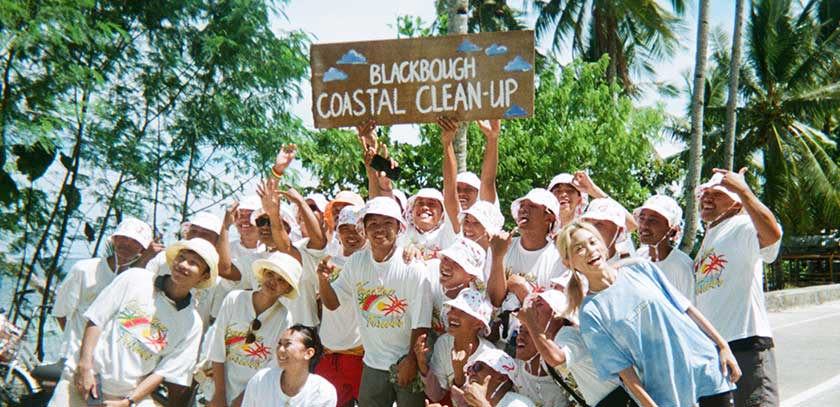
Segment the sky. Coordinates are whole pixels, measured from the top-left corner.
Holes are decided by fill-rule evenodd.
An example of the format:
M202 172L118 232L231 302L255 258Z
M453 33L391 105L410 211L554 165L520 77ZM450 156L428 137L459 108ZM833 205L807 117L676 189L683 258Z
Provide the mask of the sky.
M432 22L435 17L434 0L356 0L352 1L332 0L311 1L303 0L292 0L285 7L285 16L276 16L272 21L272 27L277 34L285 30L302 30L310 35L313 43L323 43L391 39L396 38L396 17L403 15L420 16L425 22ZM696 37L696 2L687 1L688 5L684 17L685 25L680 33L679 48L675 56L668 60L662 61L655 77L641 79L642 82L668 82L682 87L684 83L683 74L693 71ZM710 28L719 27L731 36L734 19L734 3L730 0L712 0L710 4ZM651 106L661 102L668 114L685 116L686 99L665 99L652 91L648 91L635 103L639 106ZM292 111L304 120L307 127L314 129L311 110L311 89L308 83L303 83L303 99L294 104ZM419 129L414 125L397 125L392 127L392 133L395 139L402 142L417 143ZM668 156L680 150L682 146L671 141L657 144L660 155ZM530 2L510 0L510 6L528 11ZM571 62L571 54L567 48L556 58L563 64ZM537 15L529 13L523 17L527 26L532 27ZM537 45L542 52L548 50L551 45L549 41L544 41Z

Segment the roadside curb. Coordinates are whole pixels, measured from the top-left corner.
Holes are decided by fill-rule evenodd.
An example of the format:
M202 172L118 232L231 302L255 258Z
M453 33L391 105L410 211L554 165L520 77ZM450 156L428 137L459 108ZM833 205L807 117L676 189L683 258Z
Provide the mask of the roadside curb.
M840 284L831 284L829 285L824 285L775 291L765 293L767 310L772 312L801 306L816 305L831 301L840 300Z

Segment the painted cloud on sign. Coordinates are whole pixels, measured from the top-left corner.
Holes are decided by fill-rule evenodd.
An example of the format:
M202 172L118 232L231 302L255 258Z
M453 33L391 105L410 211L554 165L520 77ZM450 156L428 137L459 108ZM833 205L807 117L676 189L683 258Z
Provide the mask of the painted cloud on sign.
M341 81L347 79L348 75L344 72L334 67L330 67L324 74L323 79L324 82Z
M457 49L458 52L473 52L480 51L483 49L482 48L468 40L469 39L465 39L459 46Z
M504 68L504 71L509 72L524 72L532 70L532 65L523 59L521 56L517 55L514 59L507 63Z
M367 62L366 57L354 49L351 49L341 57L336 63L339 64L366 64Z
M528 114L524 109L517 105L513 105L504 113L503 117L506 118L523 117L528 115Z
M486 55L491 56L506 54L508 52L508 48L503 45L493 44L485 50Z

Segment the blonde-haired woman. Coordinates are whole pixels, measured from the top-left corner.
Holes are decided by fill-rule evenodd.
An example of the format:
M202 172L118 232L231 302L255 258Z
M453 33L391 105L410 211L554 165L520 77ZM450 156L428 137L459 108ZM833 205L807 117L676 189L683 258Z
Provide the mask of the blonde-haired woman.
M727 343L695 307L670 284L659 269L648 261L636 260L610 265L606 245L597 230L588 223L574 222L565 227L557 237L556 243L564 265L574 272L567 288L571 312L579 307L581 333L587 348L599 350L591 354L600 379L620 377L627 388L643 406L690 406L696 403L701 407L734 405L732 390L741 372Z

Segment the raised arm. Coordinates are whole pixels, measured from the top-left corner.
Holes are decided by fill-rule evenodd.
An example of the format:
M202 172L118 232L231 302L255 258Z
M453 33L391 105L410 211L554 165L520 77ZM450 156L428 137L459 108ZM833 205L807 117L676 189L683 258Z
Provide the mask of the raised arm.
M257 188L257 193L260 197L262 202L263 208L269 216L272 238L277 249L282 252L290 255L301 262L301 256L297 249L293 246L288 233L283 226L283 220L280 214L280 195L277 189L278 179L269 179L261 181Z
M340 306L340 302L336 293L330 282L330 277L335 268L329 261L329 258L325 258L318 264L317 271L318 278L320 299L323 306L332 311L336 310Z
M723 179L720 184L734 192L741 198L743 206L750 218L756 230L760 246L762 248L772 245L779 241L782 236L782 231L772 212L757 198L746 183L744 177L747 168L744 167L737 173L723 169L714 169L713 172L723 174Z
M374 120L369 120L356 127L357 133L357 138L362 148L366 173L368 178L368 194L370 199L379 195L379 189L376 180L376 172L371 165L371 161L373 157L379 149L379 142L376 133L376 124Z
M544 331L544 327L539 326L537 319L538 312L531 302L523 302L523 305L515 316L521 323L527 327L538 351L543 360L552 368L566 363L566 353L550 338L548 338Z
M454 138L459 124L457 120L443 117L438 118L438 124L441 128L441 138L443 149L443 186L444 208L456 234L460 232L460 226L458 219L461 210L457 194L457 163L453 143Z
M574 181L580 189L594 199L605 198L609 198L609 196L597 185L594 182L586 172L582 171L577 171L574 175ZM628 234L638 229L638 224L637 224L634 216L625 208L625 218L626 230Z
M317 217L307 204L304 197L294 188L290 188L286 191L279 191L283 196L292 203L296 205L304 223L310 239L307 245L308 248L318 250L323 249L326 245L327 241L323 230Z
M484 120L476 122L479 128L485 136L486 144L483 160L480 178L481 182L481 187L479 193L479 199L488 202L495 203L497 196L496 181L499 157L498 156L498 146L501 122L498 118L493 120Z
M275 158L275 162L272 168L272 173L275 177L279 179L283 176L285 171L288 167L294 160L296 156L296 145L292 144L283 145Z
M491 302L494 307L501 307L507 293L507 279L505 275L504 264L504 258L512 242L512 234L503 231L491 236L490 245L492 252L492 257L491 270L486 287L488 296Z
M234 222L237 216L239 203L235 202L226 210L221 231L216 244L216 249L219 255L218 272L219 276L229 280L238 281L241 279L241 273L236 267L232 265L231 259L229 237L229 228Z

